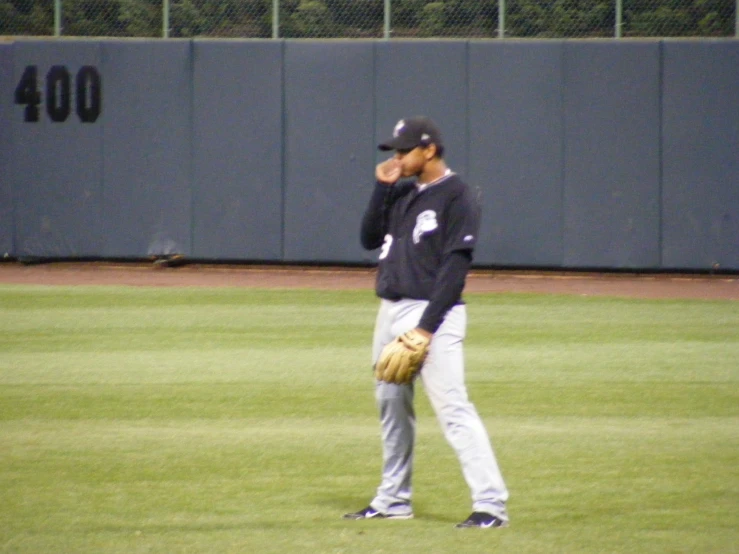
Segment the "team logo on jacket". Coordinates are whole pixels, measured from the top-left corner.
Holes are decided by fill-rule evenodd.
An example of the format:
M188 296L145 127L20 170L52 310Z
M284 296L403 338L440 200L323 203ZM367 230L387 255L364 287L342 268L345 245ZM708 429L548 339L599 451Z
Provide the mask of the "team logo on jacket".
M433 231L438 227L436 212L432 210L425 210L419 214L412 235L414 244L418 244L423 234Z

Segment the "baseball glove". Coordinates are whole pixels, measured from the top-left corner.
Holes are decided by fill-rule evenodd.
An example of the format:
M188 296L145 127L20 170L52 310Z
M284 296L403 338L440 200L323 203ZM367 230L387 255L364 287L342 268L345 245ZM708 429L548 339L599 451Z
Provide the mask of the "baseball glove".
M423 364L429 349L430 339L414 329L400 336L385 346L375 366L375 376L379 380L395 384L405 384L410 383Z

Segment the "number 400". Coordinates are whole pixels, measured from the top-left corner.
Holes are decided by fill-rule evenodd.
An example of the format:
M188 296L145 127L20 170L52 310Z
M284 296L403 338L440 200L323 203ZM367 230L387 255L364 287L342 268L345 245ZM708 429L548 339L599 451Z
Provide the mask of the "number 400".
M82 123L94 123L101 113L101 80L97 69L93 66L82 66L75 77L76 93L76 113ZM69 72L65 66L53 65L46 75L45 91L46 99L46 110L51 120L55 122L65 122L71 111L71 80ZM37 81L37 67L32 65L26 67L22 76L15 90L15 103L25 105L24 116L24 122L39 122L39 105L41 101L41 94L38 90Z

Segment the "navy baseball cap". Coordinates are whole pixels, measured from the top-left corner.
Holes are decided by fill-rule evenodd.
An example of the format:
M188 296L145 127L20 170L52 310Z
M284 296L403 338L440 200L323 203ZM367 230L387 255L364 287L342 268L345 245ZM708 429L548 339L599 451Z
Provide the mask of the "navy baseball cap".
M378 145L378 149L382 151L399 150L410 150L419 146L427 146L433 143L439 148L443 147L440 131L436 125L430 118L423 116L417 116L409 118L402 119L395 125L392 138Z

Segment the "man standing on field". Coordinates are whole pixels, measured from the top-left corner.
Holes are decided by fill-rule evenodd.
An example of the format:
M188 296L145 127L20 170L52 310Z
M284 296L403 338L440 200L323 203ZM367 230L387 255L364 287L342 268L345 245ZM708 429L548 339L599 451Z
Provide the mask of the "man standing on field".
M369 250L380 248L376 292L381 300L375 326L372 354L376 380L375 392L382 428L383 460L382 480L372 501L363 510L343 515L347 519L412 519L411 490L413 454L415 437L414 384L418 376L439 420L446 438L455 451L471 493L472 513L457 528L495 528L508 526L506 506L508 494L485 428L475 408L468 398L464 377L463 341L466 333L466 309L461 297L479 231L479 205L472 191L446 164L443 158L444 147L438 127L428 117L414 117L398 121L391 138L379 145L381 151L394 151L394 156L376 166L376 184L362 221L361 240L363 247ZM417 359L417 363L406 363L409 358Z

